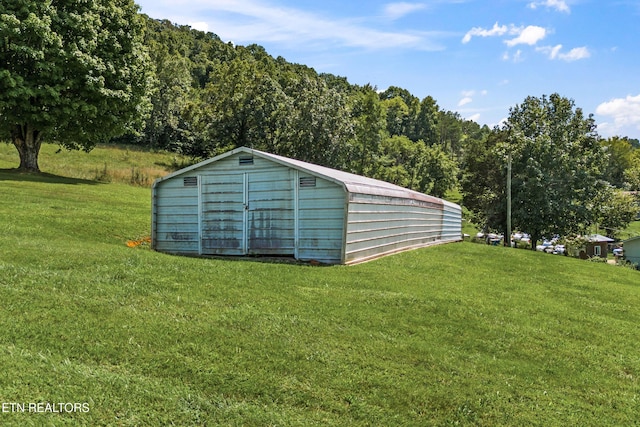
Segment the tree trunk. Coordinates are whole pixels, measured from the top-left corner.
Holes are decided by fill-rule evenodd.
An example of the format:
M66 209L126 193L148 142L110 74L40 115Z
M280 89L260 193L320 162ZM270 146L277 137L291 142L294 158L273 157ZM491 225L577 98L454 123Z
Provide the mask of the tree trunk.
M16 125L12 131L12 141L19 153L20 161L19 170L29 172L40 172L38 161L38 157L41 145L40 135L41 133L28 124Z
M537 233L535 234L530 234L531 249L532 251L536 251L537 243L540 239L540 237Z

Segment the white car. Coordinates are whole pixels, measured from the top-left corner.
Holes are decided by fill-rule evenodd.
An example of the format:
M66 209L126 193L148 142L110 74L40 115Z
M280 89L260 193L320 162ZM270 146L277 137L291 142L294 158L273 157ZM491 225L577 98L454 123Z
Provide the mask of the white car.
M537 252L538 251L549 253L552 253L554 249L554 248L553 244L549 241L545 240L541 245L537 245L536 248Z

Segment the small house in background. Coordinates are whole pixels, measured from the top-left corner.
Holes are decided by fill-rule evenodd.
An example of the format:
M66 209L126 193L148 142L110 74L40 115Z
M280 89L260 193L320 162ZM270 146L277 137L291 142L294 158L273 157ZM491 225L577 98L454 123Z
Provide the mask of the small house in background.
M640 236L636 236L626 240L623 243L623 248L624 259L636 265L640 266Z
M586 259L594 257L607 258L608 254L608 248L609 244L614 242L614 239L609 238L598 234L595 234L587 236L587 242L584 248L580 250L579 257L582 259Z
M337 264L351 264L414 248L461 240L461 208L456 204L385 182L243 147L234 150L178 171L155 181L152 191L152 246L155 250L168 253L201 256L216 255L267 255L290 256L300 260Z

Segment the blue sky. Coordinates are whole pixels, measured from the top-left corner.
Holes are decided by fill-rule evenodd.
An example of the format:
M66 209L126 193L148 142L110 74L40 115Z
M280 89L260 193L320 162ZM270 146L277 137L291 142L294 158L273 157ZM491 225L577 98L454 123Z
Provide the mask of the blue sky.
M463 117L492 127L508 117L509 108L521 103L529 95L538 97L555 93L572 99L586 114L593 113L598 125L598 132L605 137L616 135L640 138L640 0L436 0L416 1L340 0L136 0L144 14L217 34L221 39L241 45L260 44L274 57L281 56L290 62L304 64L317 70L345 77L352 83L363 85L369 83L382 91L392 85L404 88L421 99L428 95L434 97L441 109L459 112Z

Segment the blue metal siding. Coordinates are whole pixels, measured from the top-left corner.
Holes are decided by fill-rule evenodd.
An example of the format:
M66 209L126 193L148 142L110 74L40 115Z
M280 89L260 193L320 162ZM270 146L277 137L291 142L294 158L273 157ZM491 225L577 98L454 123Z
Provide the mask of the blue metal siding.
M624 241L624 258L634 264L640 265L640 237L637 237Z
M346 194L343 188L338 184L316 177L316 187L300 187L298 191L299 235L298 258L302 260L315 260L326 263L341 263L342 259L344 219L345 215L345 200ZM311 175L300 173L299 178L311 177Z
M245 251L243 242L244 188L244 174L217 174L215 175L201 175L201 216L200 220L201 234L201 253L207 255L243 255Z
M380 181L245 148L241 148L179 171L159 180L154 184L152 224L154 249L174 253L222 255L269 254L292 255L301 260L315 260L327 263L355 263L403 250L461 239L461 210L458 205Z
M248 244L247 252L251 254L264 255L294 255L295 247L294 201L293 188L293 170L271 163L271 169L267 171L253 172L248 173L248 202L247 206L248 216L247 220Z
M453 208L445 208L442 202L436 199L432 202L372 195L351 194L348 213L346 240L345 263L352 263L367 260L387 254L446 241L460 240L461 232L461 223L459 214L456 227L456 214ZM457 232L457 238L452 237Z
M461 208L459 205L445 201L443 201L443 209L442 232L441 240L446 241L459 241L462 237L462 232L461 228L462 222L462 215Z
M156 190L154 228L154 246L156 250L173 253L184 253L195 254L199 253L198 206L198 187L185 187L181 176L179 179L162 182Z

